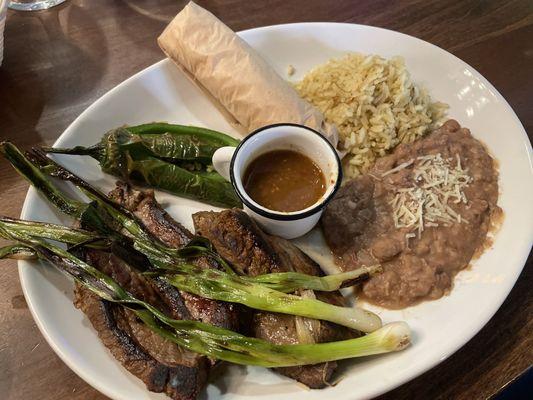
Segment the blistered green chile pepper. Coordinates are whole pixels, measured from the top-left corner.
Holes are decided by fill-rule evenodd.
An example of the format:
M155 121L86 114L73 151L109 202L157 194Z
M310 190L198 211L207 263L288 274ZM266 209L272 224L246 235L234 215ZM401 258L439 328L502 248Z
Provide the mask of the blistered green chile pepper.
M195 161L210 165L212 156L218 148L226 146L237 146L239 141L225 134L205 128L161 123L152 123L129 127L121 127L110 131L103 136L100 142L90 147L78 146L71 148L46 148L47 152L67 154L88 155L92 156L98 160L111 157L118 150L126 150L143 155L148 155L172 162Z
M240 207L241 203L230 184L223 179L218 173L209 171L212 156L217 149L224 146L237 146L239 141L225 134L204 128L162 123L155 123L129 127L117 128L105 134L99 143L89 147L78 146L71 148L44 148L46 152L66 154L89 155L96 159L100 164L103 171L127 180L133 179L157 188L165 190L180 196L224 207Z
M156 158L147 158L143 160L129 160L127 171L128 170L132 179L137 180L141 180L151 186L159 188L184 197L202 201L214 205L224 207L240 207L241 203L234 191L232 185L223 179L217 172L194 171L192 172L177 165L166 162Z

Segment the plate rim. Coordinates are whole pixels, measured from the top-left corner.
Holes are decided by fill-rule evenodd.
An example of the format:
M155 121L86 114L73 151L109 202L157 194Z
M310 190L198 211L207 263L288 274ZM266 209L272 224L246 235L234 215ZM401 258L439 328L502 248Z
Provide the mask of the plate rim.
M389 29L369 25L333 22L299 22L295 23L277 24L253 28L237 32L238 35L254 34L273 29L303 26L326 27L341 25L366 29L385 31L391 34L403 36L408 40L413 39L420 44L435 48L475 72L485 85L497 95L498 100L503 102L511 112L514 121L521 130L522 140L526 145L526 150L529 161L530 172L533 173L533 151L531 142L523 125L516 113L504 96L476 69L458 57L437 45L407 34ZM498 305L492 309L482 320L478 318L474 328L469 330L457 344L449 346L444 356L433 357L432 361L424 364L419 363L418 367L391 383L376 385L368 397L374 397L390 391L418 377L438 365L458 351L483 329L501 307L514 287L523 270L533 243L533 226L530 230L529 249L520 258L521 267L507 289L505 294L497 301ZM77 375L95 389L107 396L115 399L124 398L115 387L103 386L89 373L82 368L73 360L69 356L60 345L53 341L37 312L25 282L24 270L28 268L29 261L20 260L18 264L19 278L22 290L32 316L41 334L52 349L65 364ZM164 58L141 70L114 86L95 100L74 119L54 142L54 146L61 140L67 131L74 130L77 124L96 107L99 102L112 95L123 86L137 79L142 75L167 63L173 63L168 58ZM21 218L24 218L30 207L31 196L36 190L30 186L26 194L21 212Z

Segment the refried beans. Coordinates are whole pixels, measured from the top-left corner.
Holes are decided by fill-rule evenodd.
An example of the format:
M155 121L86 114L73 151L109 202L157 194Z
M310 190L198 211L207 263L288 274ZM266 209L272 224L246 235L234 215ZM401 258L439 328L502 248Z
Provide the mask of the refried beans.
M498 195L498 174L494 161L482 143L472 137L469 130L461 127L456 121L450 120L426 137L411 144L400 144L392 154L379 159L369 173L347 182L327 207L322 218L322 226L327 242L343 270L350 270L365 265L380 263L384 271L372 277L362 285L361 297L373 303L389 308L397 309L409 306L424 300L438 299L452 289L454 275L468 265L473 256L483 248L490 227L495 216L503 214L497 205ZM393 217L393 201L398 193L418 185L414 173L418 158L433 155L448 161L454 166L457 162L468 175L468 184L461 188L464 201L447 201L451 214L459 219L448 223L427 223L422 230L401 226Z

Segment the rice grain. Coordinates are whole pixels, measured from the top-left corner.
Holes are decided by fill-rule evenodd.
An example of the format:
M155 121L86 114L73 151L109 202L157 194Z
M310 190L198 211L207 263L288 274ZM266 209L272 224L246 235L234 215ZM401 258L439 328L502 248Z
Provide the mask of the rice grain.
M426 89L413 82L402 58L397 56L389 60L376 55L367 55L352 53L340 59L333 59L313 69L295 86L300 95L321 110L325 116L327 122L335 124L339 131L339 147L347 153L343 161L345 176L350 178L366 172L373 164L377 158L385 155L400 143L410 143L442 124L448 105L432 101Z

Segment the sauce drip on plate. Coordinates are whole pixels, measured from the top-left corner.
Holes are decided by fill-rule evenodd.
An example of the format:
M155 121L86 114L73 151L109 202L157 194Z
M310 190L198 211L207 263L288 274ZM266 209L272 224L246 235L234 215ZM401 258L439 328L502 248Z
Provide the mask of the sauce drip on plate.
M251 162L245 172L243 182L246 192L254 201L267 208L274 211L291 212L305 209L318 201L326 191L326 181L322 170L307 156L292 150L274 150L261 155Z

